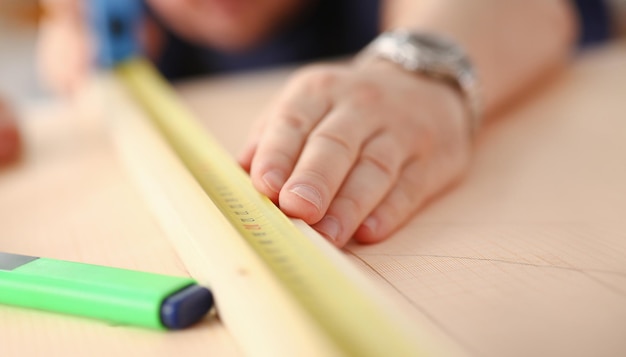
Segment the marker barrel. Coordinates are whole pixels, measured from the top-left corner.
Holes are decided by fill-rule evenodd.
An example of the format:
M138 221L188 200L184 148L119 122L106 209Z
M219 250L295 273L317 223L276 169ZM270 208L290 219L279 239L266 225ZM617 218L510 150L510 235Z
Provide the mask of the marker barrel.
M88 317L105 320L115 324L141 326L160 329L169 328L182 328L200 319L210 308L213 302L211 294L207 289L199 287L192 278L176 277L129 270L42 258L38 258L0 253L0 260L13 259L14 263L0 267L0 303Z

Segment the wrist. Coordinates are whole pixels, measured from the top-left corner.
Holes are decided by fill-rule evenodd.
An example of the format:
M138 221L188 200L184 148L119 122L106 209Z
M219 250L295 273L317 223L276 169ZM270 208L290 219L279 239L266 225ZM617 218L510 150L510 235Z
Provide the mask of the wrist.
M374 61L388 62L407 73L425 76L455 87L462 96L467 109L470 114L468 118L469 135L473 138L477 133L482 119L482 106L480 90L474 68L464 49L449 39L434 34L413 32L401 29L384 33L380 35L362 51L357 55L356 63L366 63Z
M471 123L472 113L466 101L466 97L459 87L448 81L418 72L409 72L405 69L397 64L382 58L372 58L366 61L358 60L354 61L353 65L356 70L377 75L395 83L412 83L416 85L406 86L405 88L421 98L423 102L434 107L446 107L437 111L438 115L453 118L454 126L459 128L459 132L467 133L472 131ZM472 139L471 135L465 135L466 138ZM408 78L408 82L404 80Z

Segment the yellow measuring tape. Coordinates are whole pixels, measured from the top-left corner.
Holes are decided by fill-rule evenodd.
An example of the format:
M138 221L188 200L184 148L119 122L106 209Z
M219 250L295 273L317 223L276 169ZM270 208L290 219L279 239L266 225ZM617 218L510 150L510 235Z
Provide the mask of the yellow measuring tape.
M140 59L133 59L119 65L115 72L141 105L202 188L229 221L299 303L338 347L348 356L420 356L422 352L407 332L392 319L349 278L334 266L331 260L314 244L266 197L260 194L253 186L248 176L235 161L206 131L181 103L169 85L147 61Z

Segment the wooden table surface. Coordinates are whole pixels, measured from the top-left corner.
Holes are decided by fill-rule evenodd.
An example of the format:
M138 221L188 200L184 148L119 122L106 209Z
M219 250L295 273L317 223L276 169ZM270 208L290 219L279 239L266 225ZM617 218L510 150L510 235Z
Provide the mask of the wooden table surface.
M572 67L510 110L487 128L478 145L474 165L464 182L416 216L405 228L383 244L368 246L350 245L345 252L375 280L386 284L429 319L429 323L469 355L626 355L626 44L618 43L589 51L576 60ZM23 108L26 154L19 164L0 170L0 251L39 256L177 275L188 275L184 262L180 260L123 167L99 112L81 104ZM0 352L1 356L74 355L192 355L233 356L242 354L235 337L217 319L208 319L186 331L166 333L0 305ZM252 121L283 83L290 70L203 79L176 86L183 99L230 152L237 153Z

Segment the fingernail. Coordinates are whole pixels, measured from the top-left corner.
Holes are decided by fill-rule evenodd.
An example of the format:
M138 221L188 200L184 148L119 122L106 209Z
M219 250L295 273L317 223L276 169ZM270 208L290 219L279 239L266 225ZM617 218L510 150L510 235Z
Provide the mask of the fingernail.
M322 199L321 196L317 190L310 186L302 184L299 184L292 187L289 191L300 197L314 205L320 211L322 203Z
M262 179L269 188L276 193L278 193L282 187L285 181L285 175L281 171L277 170L272 170L262 175Z
M339 223L337 219L331 216L325 216L319 223L315 224L314 228L331 240L335 242L339 234L340 228Z

